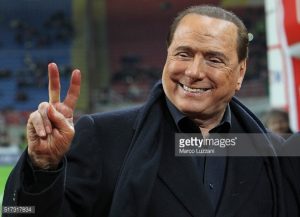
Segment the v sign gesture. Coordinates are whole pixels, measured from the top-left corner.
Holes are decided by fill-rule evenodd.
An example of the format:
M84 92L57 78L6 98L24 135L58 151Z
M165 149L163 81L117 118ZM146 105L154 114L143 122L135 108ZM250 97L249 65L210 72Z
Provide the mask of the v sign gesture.
M49 87L49 102L43 102L39 104L38 109L31 114L28 121L27 126L28 153L34 166L41 169L55 169L64 155L69 149L69 147L75 133L73 119L74 109L80 93L81 74L79 70L75 69L72 73L70 85L66 96L63 102L60 101L60 80L58 68L55 63L51 63L48 65Z

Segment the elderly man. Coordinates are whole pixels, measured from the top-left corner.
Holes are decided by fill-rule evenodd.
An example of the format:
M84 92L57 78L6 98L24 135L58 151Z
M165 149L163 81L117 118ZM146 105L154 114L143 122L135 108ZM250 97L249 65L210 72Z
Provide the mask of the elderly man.
M72 75L70 88L64 101L60 102L60 88L58 68L55 64L49 64L49 95L50 101L41 103L36 111L31 114L27 126L28 148L20 159L7 182L3 206L35 206L36 216L82 216L86 217L95 216L125 217L134 216L159 216L186 217L191 216L204 217L217 216L262 217L285 216L284 200L281 182L281 173L277 158L263 157L177 157L174 153L174 133L198 133L205 137L213 133L258 133L263 135L259 145L275 154L271 138L259 120L233 96L240 89L245 74L248 49L248 33L242 21L232 13L218 7L206 6L193 6L181 12L172 24L168 40L168 53L161 80L154 86L146 103L142 106L124 110L100 114L84 115L73 128L73 111L80 91L80 72L76 69Z

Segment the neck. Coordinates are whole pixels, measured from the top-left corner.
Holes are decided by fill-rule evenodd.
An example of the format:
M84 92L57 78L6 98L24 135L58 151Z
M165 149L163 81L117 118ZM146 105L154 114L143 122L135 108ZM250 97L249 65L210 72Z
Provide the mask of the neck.
M212 114L214 115L210 115L206 118L198 118L200 117L193 118L193 120L199 127L203 136L203 137L207 137L209 135L209 131L218 125L221 121L224 115L226 107L223 110L217 113Z

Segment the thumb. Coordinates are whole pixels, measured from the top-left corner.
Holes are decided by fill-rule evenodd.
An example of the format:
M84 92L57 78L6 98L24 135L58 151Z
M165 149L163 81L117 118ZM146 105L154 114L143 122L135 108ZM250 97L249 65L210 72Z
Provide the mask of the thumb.
M48 110L48 117L52 124L54 128L57 128L59 130L64 129L62 130L70 129L70 125L68 121L64 116L64 115L57 111L52 104L50 104Z

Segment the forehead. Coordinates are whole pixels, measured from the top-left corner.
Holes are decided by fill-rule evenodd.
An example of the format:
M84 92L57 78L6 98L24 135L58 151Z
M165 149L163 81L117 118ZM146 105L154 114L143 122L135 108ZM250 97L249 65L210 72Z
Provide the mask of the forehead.
M188 14L182 18L177 27L174 33L173 41L181 41L189 38L195 40L200 43L202 42L207 43L211 45L223 46L224 47L236 49L237 45L237 26L233 23L226 20L195 14Z

